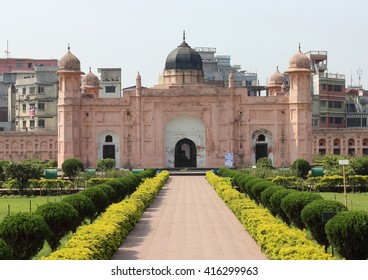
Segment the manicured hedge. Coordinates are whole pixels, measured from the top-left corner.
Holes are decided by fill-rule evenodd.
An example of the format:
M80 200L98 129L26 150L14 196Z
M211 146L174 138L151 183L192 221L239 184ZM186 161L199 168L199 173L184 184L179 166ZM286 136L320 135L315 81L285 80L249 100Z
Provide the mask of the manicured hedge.
M79 194L75 194L64 197L61 201L64 202L68 203L72 206L78 211L81 221L85 220L87 218L91 220L93 219L97 211L96 208L91 199L86 196Z
M270 259L283 260L325 260L332 259L331 255L324 253L323 248L307 238L306 233L297 229L289 227L274 217L265 209L258 206L254 202L232 188L230 184L225 182L219 177L212 172L208 170L206 177L209 183L213 186L220 197L225 201L228 206L241 222L245 228L252 236Z
M283 190L284 188L280 186L275 185L269 187L263 191L261 192L260 201L262 204L264 206L269 209L274 216L278 215L277 214L273 209L271 206L271 204L270 199L273 194L280 190Z
M281 202L283 198L292 193L297 191L291 189L282 189L278 191L277 191L270 197L271 213L276 213L276 215L282 219L286 224L290 224L290 221L288 217L284 211L281 206Z
M305 206L315 200L323 200L323 198L318 194L313 193L309 192L294 192L284 197L281 201L281 207L287 216L290 222L300 229L304 229L305 225L301 217L301 212Z
M53 260L107 260L111 258L127 235L141 216L148 205L166 182L169 176L169 171L163 171L152 179L146 179L132 196L118 203L112 205L93 223L89 225L81 226L66 244L63 248L54 252L48 257L42 259Z
M13 259L12 252L10 248L3 239L0 239L0 260L11 260Z
M0 224L0 238L4 240L11 249L13 257L18 260L28 260L37 254L37 253L44 245L45 240L49 240L51 236L50 228L40 215L25 213L20 212L9 216L6 216Z

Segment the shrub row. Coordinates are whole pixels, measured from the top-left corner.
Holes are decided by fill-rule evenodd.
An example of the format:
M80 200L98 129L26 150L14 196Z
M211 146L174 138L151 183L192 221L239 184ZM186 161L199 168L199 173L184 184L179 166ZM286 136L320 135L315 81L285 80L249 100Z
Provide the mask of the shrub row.
M332 176L312 177L307 178L307 184L310 185L311 189L316 191L323 192L343 192L343 177L339 175L330 175ZM368 176L364 175L351 175L347 176L346 185L348 192L368 192Z
M301 229L306 228L309 230L316 241L327 248L331 244L342 257L348 259L368 259L368 212L364 211L347 211L347 208L339 202L326 200L322 199L319 195L311 192L299 191L272 186L268 186L261 192L260 201L273 215L278 216L287 224L292 224ZM233 179L248 196L254 199L254 195L258 195L254 191L255 186L260 181L249 175L238 172L224 170L219 172L220 174L233 175ZM366 179L365 176L351 176L351 180L355 180L355 184L361 184ZM320 181L327 180L334 181L335 183L339 182L341 176L332 176L328 179L321 177ZM263 185L267 185L266 181Z
M14 215L7 216L0 225L0 236L8 245L12 250L13 257L16 259L28 259L34 256L43 245L45 240L49 243L52 250L56 249L62 237L67 233L71 231L73 232L84 222L85 218L94 219L104 211L112 203L120 201L128 195L133 193L145 177L151 177L154 172L151 169L141 172L140 176L132 174L116 179L111 179L104 184L88 188L76 194L65 197L61 202L49 203L42 205L36 210L34 214L19 213ZM50 234L46 234L45 227Z
M231 185L209 171L206 175L207 180L215 189L219 195L241 222L246 230L249 232L270 259L285 260L320 260L331 259L330 255L324 253L323 248L315 244L313 241L309 240L304 232L294 228L292 229L271 215L267 210L260 207L254 202L241 193L233 189Z
M169 175L168 171L164 171L152 179L146 179L132 195L119 203L111 205L101 216L98 220L91 224L80 227L63 248L54 252L48 257L43 259L52 260L93 260L110 259L116 251L129 232L134 226L153 199L167 181Z

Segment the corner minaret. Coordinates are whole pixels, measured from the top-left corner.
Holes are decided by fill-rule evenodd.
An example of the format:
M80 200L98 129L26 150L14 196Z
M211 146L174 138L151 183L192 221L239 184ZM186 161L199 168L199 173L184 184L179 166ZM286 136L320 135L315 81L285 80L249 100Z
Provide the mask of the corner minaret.
M72 158L80 158L80 133L79 128L81 96L80 88L81 82L81 75L84 74L80 69L80 62L78 58L71 53L69 45L68 47L68 52L59 60L59 68L57 72L59 80L58 116L58 165L61 166L65 159Z
M302 158L310 162L312 161L312 109L311 86L311 64L309 58L302 53L299 45L299 51L290 58L288 70L284 72L288 73L290 82L289 97L290 127L290 163L299 158Z

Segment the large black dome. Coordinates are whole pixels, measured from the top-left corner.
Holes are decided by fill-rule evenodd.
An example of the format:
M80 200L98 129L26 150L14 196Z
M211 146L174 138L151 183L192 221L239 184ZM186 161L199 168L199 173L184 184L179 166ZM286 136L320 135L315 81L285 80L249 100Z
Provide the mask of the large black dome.
M202 59L199 53L193 49L184 41L181 44L169 54L166 60L165 66L165 70L179 69L182 70L203 70Z

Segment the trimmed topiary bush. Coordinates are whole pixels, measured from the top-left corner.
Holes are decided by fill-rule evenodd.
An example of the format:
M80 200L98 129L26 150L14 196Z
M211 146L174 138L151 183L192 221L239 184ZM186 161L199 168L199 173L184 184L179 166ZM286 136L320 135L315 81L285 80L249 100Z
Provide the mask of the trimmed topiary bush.
M356 158L352 159L350 164L352 169L353 169L356 175L368 175L368 158L366 157L362 157L364 158Z
M296 159L291 166L291 170L295 172L297 176L304 178L306 178L308 174L308 173L311 169L309 162L304 159Z
M110 185L106 184L102 184L97 186L95 186L103 190L107 196L109 200L109 205L117 201L117 195L115 190Z
M62 170L65 175L71 180L73 181L75 176L84 169L83 164L79 159L73 158L69 158L71 159L66 159L62 164Z
M305 206L315 200L322 199L320 200L324 199L318 194L313 193L309 192L294 192L284 197L281 201L281 207L287 216L290 222L292 223L300 229L304 229L305 225L301 218L301 212Z
M51 236L51 232L49 227L42 217L38 215L20 212L16 214L11 215L4 218L0 225L0 236L7 244L11 249L13 257L19 260L28 260L35 256L44 245L45 240L48 240Z
M11 249L4 240L0 238L0 260L12 260L13 258Z
M256 178L258 177L254 177L251 179L246 181L243 186L243 190L250 198L255 199L253 196L252 191L251 193L251 188L256 184L264 181L264 179Z
M281 186L274 185L267 188L263 191L261 193L260 197L260 201L264 207L268 208L272 214L272 215L276 216L277 214L273 209L271 206L271 204L270 199L273 194L280 190L284 190L285 189Z
M104 159L98 159L96 163L98 169L105 171L110 170L115 168L115 167L116 162L115 159L110 158L106 158Z
M272 186L275 186L275 184L267 180L262 180L262 181L255 184L251 187L250 191L254 200L255 200L258 205L260 202L260 197L262 192L268 188Z
M87 218L91 220L93 220L94 217L97 211L97 210L91 199L81 194L75 194L67 196L61 201L68 203L72 206L77 210L82 221L86 219Z
M107 185L108 185L112 187L115 190L116 194L116 198L114 202L118 202L122 200L125 196L125 188L124 184L121 179L111 179L102 184Z
M329 221L327 223L325 227L327 237L331 245L333 245L339 255L348 260L366 260L368 257L368 212L364 211L345 211L339 213Z
M42 216L44 220L52 231L52 236L50 239L50 246L52 250L56 250L62 237L67 233L71 231L75 231L80 223L81 219L78 212L74 207L69 204L65 202L54 202L50 203L47 203L40 206L38 208L35 212L35 214Z
M276 191L270 198L271 212L274 213L282 219L286 224L290 224L289 218L288 217L284 211L281 206L281 202L283 198L292 193L297 191L290 189L281 189L283 190Z
M271 158L265 157L261 158L259 158L256 163L256 165L257 169L261 168L268 169L272 169L273 167Z
M80 192L80 194L86 196L91 199L97 210L96 215L97 216L105 210L109 205L109 199L106 193L101 189L97 186L89 188L88 188Z
M310 203L303 208L301 215L302 220L306 227L311 233L315 240L320 244L325 246L326 252L329 244L325 230L325 226L327 222L322 220L323 213L332 212L337 213L349 210L341 203L336 201L326 200L315 200Z

